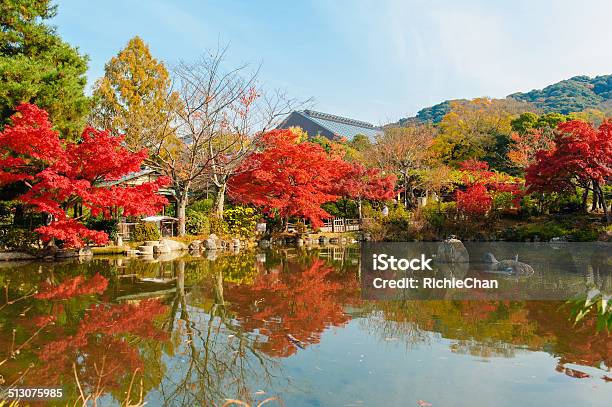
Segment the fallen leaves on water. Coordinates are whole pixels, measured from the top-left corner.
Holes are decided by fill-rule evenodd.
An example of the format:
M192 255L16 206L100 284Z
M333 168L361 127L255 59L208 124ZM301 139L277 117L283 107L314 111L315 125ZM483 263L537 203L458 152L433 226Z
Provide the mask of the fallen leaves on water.
M253 407L251 404L248 403L240 400L232 399L226 399L226 401L222 406L222 407L226 407L234 405L238 405L248 407ZM279 405L283 406L283 404L281 400L277 397L270 397L263 400L256 405L254 407L261 407L262 406L272 401L276 401Z

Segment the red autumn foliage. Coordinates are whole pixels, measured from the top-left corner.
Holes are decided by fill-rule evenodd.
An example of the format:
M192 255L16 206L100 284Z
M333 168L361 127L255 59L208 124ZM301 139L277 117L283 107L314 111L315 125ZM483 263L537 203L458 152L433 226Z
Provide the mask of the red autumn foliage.
M475 185L468 186L465 192L457 189L456 196L457 207L464 212L474 215L483 215L490 211L492 203L492 199L488 192L486 187L482 184L473 184Z
M568 316L567 312L563 312L562 303L546 301L527 301L525 305L529 313L529 319L537 323L538 333L540 337L548 338L548 343L552 344L554 354L558 356L558 364L556 370L574 377L574 372L568 371L565 365L578 365L599 367L612 365L612 343L609 332L605 330L597 331L597 316L589 315L576 325ZM601 378L606 380L605 376Z
M230 181L228 191L233 200L238 202L262 207L264 211L270 213L276 210L281 217L299 216L308 218L315 227L322 224L321 219L331 217L321 206L325 202L336 201L339 197L333 190L334 185L348 168L348 164L338 156L330 155L318 144L307 142L298 143L298 136L289 130L275 130L262 135L263 150L251 154Z
M554 144L552 137L549 135L544 133L539 129L532 129L525 134L513 133L511 135L511 139L514 144L512 148L508 153L508 156L515 165L521 168L526 168L534 162L537 152L541 150L548 150L552 148Z
M464 177L463 181L466 186L465 191L457 190L456 195L457 207L461 210L468 214L475 215L485 215L492 209L493 199L497 194L504 193L510 193L512 196L512 201L513 205L518 206L523 193L521 185L512 177L505 174L501 174L490 170L488 164L485 162L474 160L468 160L459 164L460 168L463 172Z
M35 375L28 376L28 380L33 379L37 385L53 385L61 382L63 377L73 377L73 363L76 363L81 384L93 388L99 385L107 390L118 389L123 381L131 376L136 369L143 369L144 365L138 350L126 336L163 341L169 336L154 325L154 318L167 312L167 307L158 300L144 300L137 304L98 305L87 311L77 327L76 333L72 334L60 326L50 332L58 339L48 343L41 348L38 357L43 363L35 368Z
M129 152L123 145L123 138L89 127L84 130L80 142L64 144L53 129L46 112L31 104L22 104L16 108L17 113L11 117L11 123L0 134L0 186L22 181L30 188L17 199L37 211L50 214L54 219L49 225L36 229L43 240L57 239L63 241L66 247L80 247L86 242L105 243L109 237L104 233L89 230L75 219L70 219L66 213L67 208L82 205L90 209L93 216L101 214L107 217L121 209L124 215L155 214L168 202L165 198L156 194L157 190L169 182L166 178L136 186L109 185L109 181L117 180L129 173L139 170L147 154L146 149L135 153Z
M394 199L395 194L395 189L396 178L394 175L384 176L379 169L373 168L367 168L358 163L353 163L342 176L334 187L338 195L344 196L357 199L382 200Z
M282 218L297 216L308 218L313 226L320 226L323 219L331 217L321 206L324 202L336 201L344 196L359 199L383 200L393 198L394 192L395 176L383 176L378 169L368 169L359 164L350 164L342 160L340 151L334 150L328 152L319 144L306 141L300 143L299 136L288 130L275 130L262 135L263 150L251 154L230 181L228 192L234 201L262 207L264 211L270 213L276 210Z
M537 152L535 162L526 169L526 183L530 192L575 192L577 186L586 186L591 182L595 182L602 186L612 175L612 120L605 120L597 130L589 124L578 119L558 124L558 131L552 148L548 150L541 150Z
M258 347L268 355L276 357L286 357L295 353L298 349L288 336L297 340L304 346L319 343L322 334L328 327L341 326L349 322L352 317L344 312L344 304L359 302L359 283L353 273L339 275L321 259L314 259L307 267L295 265L288 270L275 270L258 276L252 286L244 285L232 286L227 292L226 296L239 319L243 328L247 331L256 331L266 336L266 341L258 343Z
M61 300L71 298L76 296L94 294L101 294L106 290L108 283L108 279L99 274L95 274L94 276L87 280L84 276L80 275L64 281L60 284L55 286L45 282L46 283L41 284L40 290L34 297L38 299L57 300Z

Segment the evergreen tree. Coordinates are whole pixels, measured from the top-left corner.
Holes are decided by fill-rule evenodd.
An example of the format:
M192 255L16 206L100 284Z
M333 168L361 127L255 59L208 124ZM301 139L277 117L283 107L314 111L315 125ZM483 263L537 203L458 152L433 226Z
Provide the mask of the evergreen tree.
M86 83L87 58L79 53L77 49L62 41L54 28L44 22L55 16L57 7L50 4L50 0L0 0L0 128L14 112L14 108L22 102L34 103L48 112L55 127L64 138L73 139L79 136L85 122L89 107L89 99L83 94Z

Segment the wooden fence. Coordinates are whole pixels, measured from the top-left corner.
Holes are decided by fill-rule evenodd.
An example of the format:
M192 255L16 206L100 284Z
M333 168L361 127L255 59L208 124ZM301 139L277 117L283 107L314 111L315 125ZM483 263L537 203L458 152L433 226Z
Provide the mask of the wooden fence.
M360 223L358 219L335 218L324 221L324 225L319 228L321 232L332 233L339 233L352 231L356 231L360 230Z

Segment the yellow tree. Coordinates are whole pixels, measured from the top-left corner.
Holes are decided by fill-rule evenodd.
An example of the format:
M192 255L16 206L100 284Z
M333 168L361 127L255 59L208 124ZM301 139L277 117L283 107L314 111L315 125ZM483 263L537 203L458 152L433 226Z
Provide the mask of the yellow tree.
M420 180L419 171L425 169L431 153L430 148L434 142L435 130L431 125L421 124L411 124L405 127L394 127L385 129L384 133L376 138L375 142L364 156L371 160L384 171L400 174L400 178L404 192L404 207L414 204L415 197L414 193Z
M436 197L438 213L441 212L442 195L446 192L451 192L454 188L455 184L459 184L461 176L460 171L452 169L451 167L441 164L440 164L423 171L422 176L424 185L427 190L434 193Z
M485 159L494 168L500 168L507 160L507 153L510 143L510 135L512 131L511 121L517 115L523 112L534 110L530 104L509 99L476 98L470 101L451 101L451 111L447 113L439 124L440 135L436 139L433 149L443 162L447 164L455 164L470 159Z
M167 154L174 141L173 117L180 105L178 94L172 91L172 84L170 76L163 63L153 58L148 46L140 37L136 36L129 41L126 47L108 62L105 67L105 75L96 82L94 93L95 107L92 114L91 121L95 126L125 135L128 146L133 149L148 148L152 156Z

